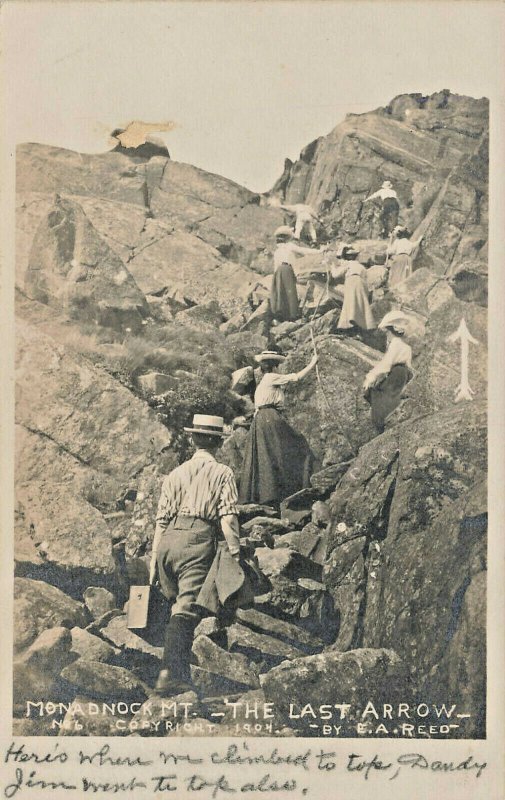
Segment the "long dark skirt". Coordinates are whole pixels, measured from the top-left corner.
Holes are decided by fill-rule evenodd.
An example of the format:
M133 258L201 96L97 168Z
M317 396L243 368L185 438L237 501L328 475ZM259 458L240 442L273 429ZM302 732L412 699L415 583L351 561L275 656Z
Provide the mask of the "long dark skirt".
M270 302L272 313L274 318L280 321L294 321L300 317L299 302L296 283L296 277L293 269L291 265L287 263L282 263L276 270L273 276L270 295Z
M309 486L314 463L314 457L305 438L291 427L278 410L272 407L259 408L253 420L246 445L240 483L239 503L259 503L276 507L282 500L303 488Z
M402 391L412 376L411 370L405 364L396 364L378 386L370 389L365 393L365 399L371 404L371 416L372 422L381 433L384 429L386 419L400 403Z
M382 229L382 235L385 239L389 236L398 223L399 213L399 204L397 199L393 197L384 198L380 218Z

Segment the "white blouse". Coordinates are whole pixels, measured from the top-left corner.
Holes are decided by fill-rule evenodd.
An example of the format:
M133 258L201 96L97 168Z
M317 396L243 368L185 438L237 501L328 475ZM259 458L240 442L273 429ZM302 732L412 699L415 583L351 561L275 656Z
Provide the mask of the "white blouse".
M375 378L385 374L389 374L393 367L398 364L405 364L410 370L412 367L412 349L407 343L400 338L395 336L391 341L381 361L368 373L367 378L369 382Z
M391 244L388 249L389 254L392 255L407 254L405 255L413 256L416 249L420 244L420 240L412 241L406 238L399 238L394 240Z
M276 269L283 263L287 263L292 266L296 261L297 255L306 255L315 252L309 248L305 248L295 244L294 242L286 242L278 244L274 253L274 269Z
M285 399L284 389L282 387L291 382L296 381L297 377L295 373L284 374L272 373L265 373L255 391L254 400L257 409L266 405L274 405L279 408L283 407Z

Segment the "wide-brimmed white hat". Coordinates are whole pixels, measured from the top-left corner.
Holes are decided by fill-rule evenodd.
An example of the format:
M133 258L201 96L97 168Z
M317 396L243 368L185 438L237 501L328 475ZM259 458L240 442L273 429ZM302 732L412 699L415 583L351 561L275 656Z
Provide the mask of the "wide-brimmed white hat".
M288 226L284 225L279 227L275 230L274 236L276 237L276 238L280 236L286 236L290 238L293 236L293 230Z
M286 358L285 356L275 351L264 351L255 357L256 363L269 362L274 362L279 363L283 362Z
M224 436L224 420L222 417L202 414L194 414L192 423L192 427L184 427L185 432L207 434L213 436Z
M405 330L408 323L406 316L397 310L393 310L386 314L378 325L378 329L384 330L388 328L392 328L399 333L405 333Z

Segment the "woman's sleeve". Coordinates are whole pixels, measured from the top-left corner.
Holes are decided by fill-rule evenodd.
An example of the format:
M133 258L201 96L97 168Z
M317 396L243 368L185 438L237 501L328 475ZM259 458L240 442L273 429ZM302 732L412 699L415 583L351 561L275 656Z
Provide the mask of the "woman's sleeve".
M291 382L295 382L297 379L297 373L290 373L286 374L277 374L273 380L271 381L270 385L274 387L280 387L285 385Z

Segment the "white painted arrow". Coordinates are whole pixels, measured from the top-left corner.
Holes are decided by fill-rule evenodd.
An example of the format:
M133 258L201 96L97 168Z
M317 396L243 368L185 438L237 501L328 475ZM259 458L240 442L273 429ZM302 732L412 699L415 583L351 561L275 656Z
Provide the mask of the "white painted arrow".
M455 392L455 403L465 399L468 400L473 400L474 390L469 386L468 365L469 343L478 344L478 342L469 332L465 319L462 317L459 327L453 334L448 337L448 342L456 342L459 338L461 341L461 374L460 383Z

